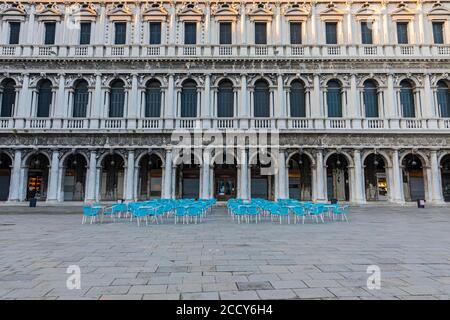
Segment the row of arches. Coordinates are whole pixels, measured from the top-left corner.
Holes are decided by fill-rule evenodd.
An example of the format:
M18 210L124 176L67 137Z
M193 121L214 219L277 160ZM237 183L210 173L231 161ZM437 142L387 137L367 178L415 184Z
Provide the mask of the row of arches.
M198 83L192 79L186 79L181 85L180 117L198 117ZM222 79L217 86L217 117L235 117L234 85L230 79ZM253 115L257 117L271 117L271 90L269 82L264 79L257 79L254 84ZM124 81L120 79L115 79L109 85L109 106L108 116L114 118L120 118L125 116L126 95L126 87ZM407 78L399 83L399 101L402 117L417 117L417 100L415 83ZM343 92L343 85L339 79L331 79L326 84L327 117L342 117L344 101ZM158 79L149 79L145 85L145 117L160 117L162 106L162 86ZM379 85L375 79L368 79L363 82L362 95L362 102L364 106L365 117L380 117L380 110ZM306 91L304 82L299 79L295 79L290 82L289 97L289 108L291 117L306 117ZM72 117L87 117L89 113L89 84L85 79L75 81L73 88L72 109ZM49 79L41 79L36 85L37 101L36 113L37 117L49 117L53 98L53 85ZM0 83L1 107L0 117L12 117L16 98L16 84L13 79L7 78ZM438 80L436 90L436 101L441 117L450 117L450 85L444 80Z
M364 193L366 201L386 201L390 199L391 185L389 171L391 167L390 160L380 153L371 153L364 157L363 165L364 185ZM315 160L309 154L296 152L287 159L288 189L288 197L305 201L314 199L313 185L317 183L314 173ZM99 201L113 201L124 198L124 183L126 172L126 158L118 153L112 153L104 156L98 164L99 178ZM326 171L326 187L328 200L351 201L352 159L343 153L333 153L326 157L325 163ZM164 160L159 153L148 153L139 158L136 169L135 194L138 199L160 198L162 194ZM62 181L61 185L62 201L83 201L86 196L88 158L81 152L67 155L62 162ZM403 157L401 163L403 192L405 201L413 201L426 198L427 176L425 161L420 154L410 153ZM47 154L38 152L27 157L24 163L26 179L26 200L35 197L39 200L45 200L47 196L51 161ZM214 163L212 169L211 195L220 200L225 200L239 196L239 168L235 158L232 163ZM172 196L179 198L200 198L201 166L192 159L191 163L178 164L172 178L174 187ZM275 196L276 176L265 171L271 165L258 157L248 167L250 189L250 197L273 199ZM0 152L0 201L8 200L9 186L11 178L12 159L8 153ZM440 159L442 194L445 201L450 202L450 153Z

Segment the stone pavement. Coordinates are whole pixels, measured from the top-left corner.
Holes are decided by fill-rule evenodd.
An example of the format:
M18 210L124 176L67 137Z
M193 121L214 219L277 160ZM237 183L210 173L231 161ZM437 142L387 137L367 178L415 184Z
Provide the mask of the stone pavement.
M222 207L216 208L203 224L195 225L183 225L170 223L137 227L136 223L127 222L81 225L81 208L53 208L0 207L0 299L238 299L450 299L450 207L422 209L407 207L352 207L350 222L327 222L323 224L288 225L266 222L262 224L235 224ZM67 268L70 264L81 267L81 289L67 290ZM381 289L368 290L366 283L369 275L366 271L369 265L377 265L381 271Z

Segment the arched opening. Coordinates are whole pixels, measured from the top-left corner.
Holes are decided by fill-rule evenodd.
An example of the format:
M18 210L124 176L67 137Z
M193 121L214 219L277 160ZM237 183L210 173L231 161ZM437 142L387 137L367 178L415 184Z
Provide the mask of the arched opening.
M401 81L400 86L400 101L402 112L402 116L406 118L412 118L416 117L416 112L414 94L414 87L412 82L406 79Z
M388 187L386 171L386 165L384 157L378 154L374 153L367 156L364 162L365 193L367 201L383 201L388 200Z
M182 163L177 166L176 179L176 198L190 198L197 199L199 198L200 180L200 164L196 163L194 155L192 153L190 163Z
M415 154L409 154L404 157L402 162L403 170L403 185L404 191L405 201L415 201L419 199L425 199L424 179L423 166L422 160Z
M161 85L159 81L154 79L148 81L146 85L145 100L145 117L153 117L158 118L161 114Z
M85 198L86 174L87 170L87 162L84 156L80 154L73 154L68 156L64 163L64 169L65 167L64 176L63 189L64 197L64 201L83 201Z
M293 199L297 199L303 201L308 201L312 199L312 167L310 158L305 154L301 154L297 153L289 159L289 198Z
M440 116L445 118L449 118L450 116L450 90L447 82L440 80L437 84L437 89L436 93L437 97L437 100L439 107Z
M304 83L300 80L296 79L298 80L294 80L291 82L290 93L290 111L291 117L306 117L305 98L305 88Z
M162 184L162 160L158 155L154 154L147 154L142 157L139 163L139 169L138 192L138 198L141 200L146 200L156 198L161 198Z
M445 202L450 202L450 154L447 154L442 158L440 163L441 167L441 173L442 189L443 197Z
M8 200L9 194L10 185L11 173L11 169L12 161L8 154L4 153L0 153L0 201L4 201Z
M214 187L215 193L214 197L220 201L225 201L231 198L236 198L237 194L237 163L235 158L233 156L233 160L232 164L229 158L228 160L226 155L221 155L221 159L220 163L214 163Z
M77 81L74 88L73 105L73 117L81 117L83 118L87 116L87 109L89 98L89 94L88 85L87 81L83 80L78 80L80 81Z
M124 82L121 80L115 80L111 83L110 92L109 115L109 117L114 118L122 118L124 114L125 94Z
M218 86L217 101L217 117L234 117L234 100L233 83L229 80L225 79L220 82Z
M335 199L342 201L349 201L350 197L349 181L349 177L348 162L345 156L341 154L337 153L330 156L329 157L326 162L327 170L327 192L328 200Z
M251 198L259 198L271 200L275 199L274 195L275 189L274 187L275 177L273 173L272 166L273 165L271 156L269 154L263 156L259 153L254 160L250 163L251 173Z
M270 117L270 96L269 85L266 80L261 79L255 82L254 95L254 117Z
M28 167L27 184L27 194L26 199L29 200L32 198L36 198L36 199L41 201L46 200L47 194L49 168L50 164L49 160L44 154L38 153L31 156L30 157L27 162Z
M181 93L181 117L193 117L191 118L197 117L197 83L193 80L185 80L183 83Z
M108 201L115 201L123 199L124 193L123 194L124 178L124 159L120 155L116 154L109 154L103 159L101 169L101 200Z
M16 95L16 91L15 88L16 84L14 80L12 79L5 79L1 82L0 87L0 92L1 104L0 117L12 117L14 113L14 108Z
M49 80L45 79L40 81L39 82L37 86L38 99L37 111L36 116L39 117L49 117L50 113L50 110L52 102L52 84Z
M342 90L340 82L336 80L330 80L327 84L327 90L326 95L327 101L328 117L342 117Z
M364 83L364 88L363 97L365 112L365 116L369 118L378 118L379 116L378 97L378 87L377 83L373 80L366 80Z

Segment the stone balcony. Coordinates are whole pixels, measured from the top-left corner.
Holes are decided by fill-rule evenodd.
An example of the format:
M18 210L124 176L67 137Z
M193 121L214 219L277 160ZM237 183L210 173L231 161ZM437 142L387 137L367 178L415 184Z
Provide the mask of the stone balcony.
M0 131L9 132L14 129L18 132L37 131L45 132L54 131L65 131L69 132L80 131L107 132L111 131L132 132L140 131L153 132L165 132L178 129L185 130L211 129L224 130L278 130L282 132L334 131L353 132L365 131L377 132L430 132L434 131L447 134L450 132L450 118L432 118L428 119L410 118L392 118L388 119L376 118L255 118L134 118L104 118L100 119L92 118L0 118Z
M368 58L372 57L381 58L403 57L408 58L430 58L434 57L443 58L450 58L450 45L372 45L343 45L160 45L156 46L152 45L53 45L49 46L41 45L0 45L0 57L18 57L25 58L29 57L58 58L132 58L153 57L176 58L185 57L200 58L223 57L259 58L263 57L272 58L334 58L338 57L347 58Z

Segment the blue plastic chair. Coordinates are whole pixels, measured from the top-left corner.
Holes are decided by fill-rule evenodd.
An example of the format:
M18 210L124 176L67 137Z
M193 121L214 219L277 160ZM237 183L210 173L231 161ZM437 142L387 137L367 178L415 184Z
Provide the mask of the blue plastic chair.
M261 222L260 212L257 206L255 205L244 206L246 212L247 222L249 222L251 217L253 217L255 218L255 222L258 223L258 218Z
M89 216L90 218L90 224L91 224L96 220L97 216L98 210L89 206L85 206L83 207L83 211L82 224L84 224L87 220Z
M348 221L348 220L347 216L349 212L349 205L346 205L341 207L337 206L335 207L333 211L333 215L336 217L341 216L341 220L343 221L344 219L347 223Z
M293 207L292 210L294 214L295 224L297 224L297 221L299 217L302 217L302 223L303 225L305 220L306 214L306 212L304 207L302 206L295 206L297 207Z
M186 208L182 206L177 206L179 207L175 207L175 209L174 220L176 225L179 217L180 218L181 216L183 224L185 223L186 215L187 215L186 210Z
M310 209L309 213L312 219L315 219L316 223L318 223L318 218L320 218L323 224L324 222L323 214L324 208L324 207L320 205L315 205Z
M195 223L196 225L199 218L200 216L200 223L201 221L202 211L202 207L198 206L192 206L190 207L189 207L187 211L188 211L188 216L187 214L188 220L188 224L190 219L194 219L195 217Z

